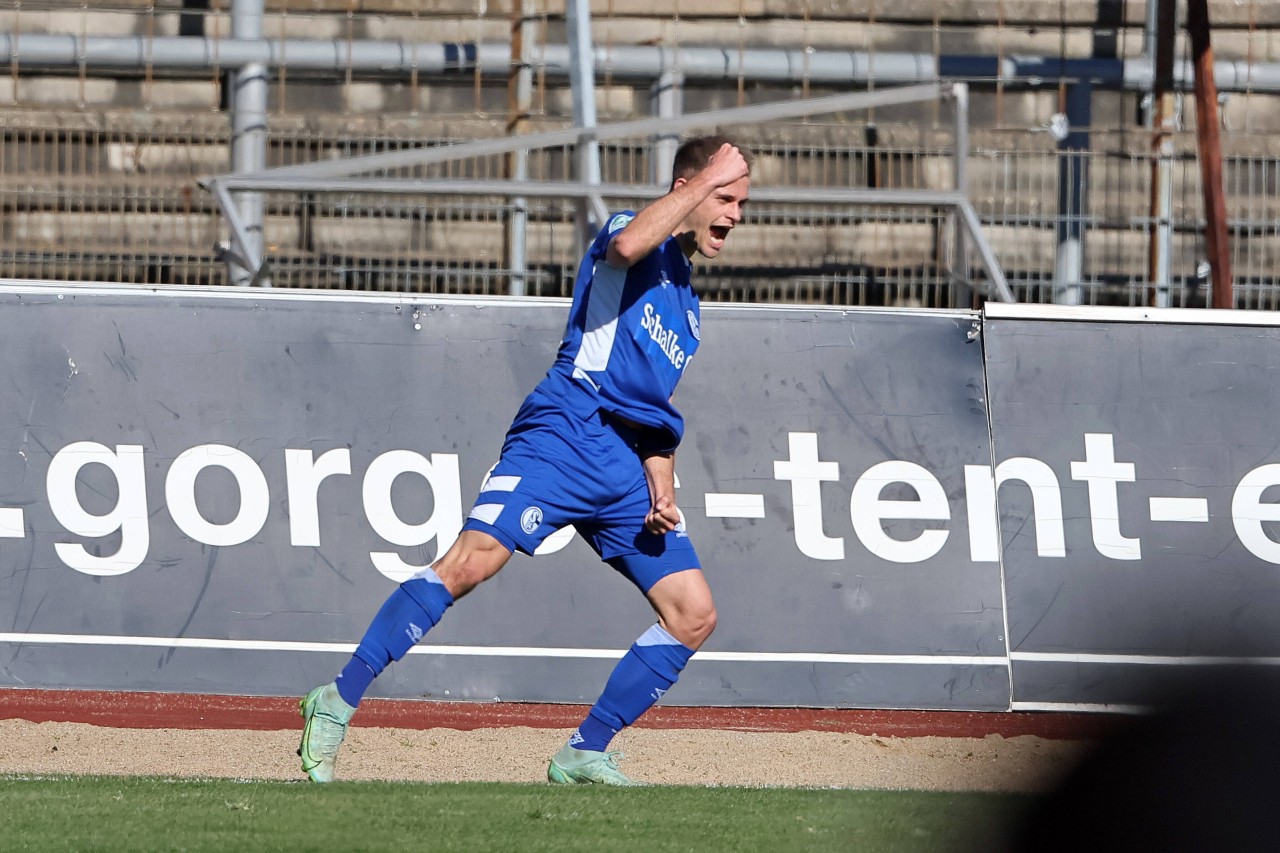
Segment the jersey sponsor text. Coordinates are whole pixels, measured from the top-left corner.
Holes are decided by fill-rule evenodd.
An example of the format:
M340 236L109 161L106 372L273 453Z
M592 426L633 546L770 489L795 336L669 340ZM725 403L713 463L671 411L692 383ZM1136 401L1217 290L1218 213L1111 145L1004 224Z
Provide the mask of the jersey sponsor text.
M683 349L679 344L679 334L673 329L668 329L663 326L662 315L657 313L652 303L646 303L641 325L677 369L683 369L686 361L686 355Z

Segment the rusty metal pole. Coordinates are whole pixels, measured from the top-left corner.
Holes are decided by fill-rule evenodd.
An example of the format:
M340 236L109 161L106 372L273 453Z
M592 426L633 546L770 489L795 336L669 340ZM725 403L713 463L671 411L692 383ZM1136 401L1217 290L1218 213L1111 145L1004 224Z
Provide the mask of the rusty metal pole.
M1174 151L1173 134L1175 129L1174 58L1177 18L1176 0L1150 0L1146 53L1153 61L1153 73L1149 125L1152 130L1151 188L1149 209L1151 228L1149 247L1149 280L1152 284L1148 302L1151 307L1170 307L1170 263L1172 244L1172 170Z
M1206 224L1206 244L1212 276L1212 308L1233 308L1234 303L1223 180L1221 143L1219 129L1216 83L1214 73L1207 0L1188 0L1186 25L1191 44L1195 74L1196 119Z

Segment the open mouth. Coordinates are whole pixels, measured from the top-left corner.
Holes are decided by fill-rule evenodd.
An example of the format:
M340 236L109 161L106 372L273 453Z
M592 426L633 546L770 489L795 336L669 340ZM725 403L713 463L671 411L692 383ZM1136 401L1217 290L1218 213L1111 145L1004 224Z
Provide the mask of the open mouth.
M709 231L713 241L718 244L723 244L731 230L731 226L719 225L711 225Z

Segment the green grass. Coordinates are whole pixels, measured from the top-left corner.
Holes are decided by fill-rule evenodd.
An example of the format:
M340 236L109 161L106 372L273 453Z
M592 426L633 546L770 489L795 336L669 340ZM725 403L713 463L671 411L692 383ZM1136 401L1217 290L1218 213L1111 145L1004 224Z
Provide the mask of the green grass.
M339 782L321 786L300 782L190 780L126 777L0 777L0 849L50 851L271 851L621 851L871 851L883 853L990 849L1001 828L1030 801L1014 795L832 790L660 787L626 790L481 783L445 784Z

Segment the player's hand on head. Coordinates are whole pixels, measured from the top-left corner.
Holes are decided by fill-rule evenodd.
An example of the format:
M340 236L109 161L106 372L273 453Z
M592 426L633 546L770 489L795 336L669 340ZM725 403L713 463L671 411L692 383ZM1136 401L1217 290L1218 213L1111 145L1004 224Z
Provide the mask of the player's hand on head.
M739 148L729 143L724 143L710 159L706 167L707 174L718 188L734 183L749 174L749 168L745 157Z

